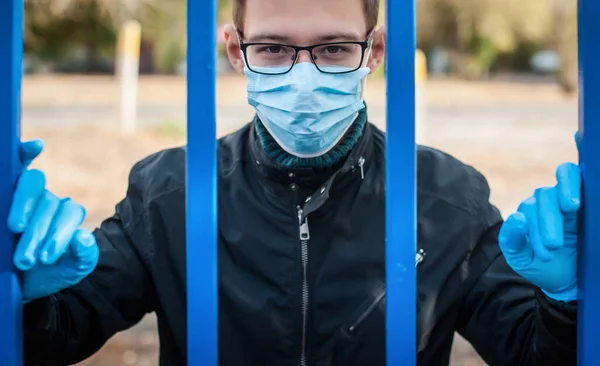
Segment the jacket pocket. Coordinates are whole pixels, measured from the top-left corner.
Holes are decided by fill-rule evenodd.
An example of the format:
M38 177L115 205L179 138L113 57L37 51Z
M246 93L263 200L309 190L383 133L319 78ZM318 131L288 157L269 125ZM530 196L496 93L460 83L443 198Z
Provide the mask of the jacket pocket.
M386 366L385 358L386 354L385 349L385 336L386 332L385 325L385 306L386 290L383 284L379 289L374 292L374 296L370 296L364 301L341 327L339 330L339 337L336 342L330 365L335 366Z
M359 331L362 328L368 323L370 317L375 313L379 311L384 312L384 309L380 310L385 304L386 289L383 285L382 288L377 291L374 297L368 300L362 305L358 309L351 318L352 320L346 324L342 330L347 337L351 338L355 336Z

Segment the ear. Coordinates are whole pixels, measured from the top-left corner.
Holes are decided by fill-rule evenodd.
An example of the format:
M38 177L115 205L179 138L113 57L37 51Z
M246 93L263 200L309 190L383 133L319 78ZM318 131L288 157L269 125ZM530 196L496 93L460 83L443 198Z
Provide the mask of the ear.
M386 41L386 31L385 27L381 27L373 31L372 40L371 52L369 60L367 60L367 67L371 68L371 73L373 73L380 67L383 62L385 57Z
M226 24L224 28L225 36L225 44L228 58L233 68L239 73L243 73L244 69L244 63L243 56L241 51L238 37L237 32L234 26L230 24Z

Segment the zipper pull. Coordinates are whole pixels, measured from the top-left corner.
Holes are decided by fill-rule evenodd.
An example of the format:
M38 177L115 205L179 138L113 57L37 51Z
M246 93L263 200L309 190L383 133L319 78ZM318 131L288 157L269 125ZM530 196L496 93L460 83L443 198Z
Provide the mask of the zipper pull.
M361 179L364 180L364 165L365 161L364 157L360 157L358 161L358 166L360 167L361 175Z
M302 241L306 241L310 239L310 236L308 222L308 218L305 218L303 222L302 217L303 210L298 205L298 216L299 222L300 238Z
M300 236L301 240L306 241L310 240L310 236L308 222L307 218L306 218L300 227Z
M423 261L426 254L426 253L423 249L419 249L417 253L416 252L415 263L415 267L416 267Z

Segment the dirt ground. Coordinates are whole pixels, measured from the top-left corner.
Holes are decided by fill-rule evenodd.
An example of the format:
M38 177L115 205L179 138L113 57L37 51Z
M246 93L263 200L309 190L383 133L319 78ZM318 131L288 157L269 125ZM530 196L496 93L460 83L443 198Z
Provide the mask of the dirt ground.
M427 119L427 144L441 149L472 165L486 175L492 189L492 201L506 214L515 209L519 201L530 195L535 187L554 183L554 168L563 161L573 161L577 158L572 136L576 128L576 100L559 95L553 85L542 83L520 83L506 80L492 83L468 83L453 81L436 81L428 83L426 101L428 108L438 108L438 117ZM141 128L134 136L123 136L112 121L91 124L84 121L58 127L50 123L34 122L24 119L23 135L25 139L36 137L46 140L46 150L33 166L46 171L49 188L59 195L69 196L83 204L89 210L85 225L91 228L99 224L103 218L111 214L115 204L124 196L129 169L137 161L149 154L164 148L182 144L186 141L182 135L166 135L154 126ZM30 108L48 107L51 113L53 107L115 106L117 100L117 88L112 79L97 77L35 77L24 80L23 104L25 112ZM80 365L90 366L133 365L157 365L157 336L152 317L148 317L139 326L112 339L99 354ZM185 84L181 78L154 77L141 79L139 106L158 104L183 107L185 102ZM219 78L218 103L221 108L243 109L244 86L238 77ZM452 366L475 366L484 365L465 342L459 339L455 345ZM385 107L385 90L382 81L373 81L369 83L367 99L376 109ZM239 124L218 125L219 135L229 132L248 120L250 116L240 116ZM533 114L519 115L522 105L539 107L540 115ZM560 116L552 119L544 117L543 111L549 108L559 108ZM480 117L481 123L461 119L463 114L467 112ZM512 110L517 114L503 121L504 113Z

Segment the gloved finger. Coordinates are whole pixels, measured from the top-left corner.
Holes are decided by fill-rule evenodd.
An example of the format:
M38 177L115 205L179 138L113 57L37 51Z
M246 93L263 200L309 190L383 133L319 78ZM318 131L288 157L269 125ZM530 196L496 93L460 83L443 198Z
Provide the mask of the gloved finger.
M69 254L75 265L75 267L80 275L87 275L96 267L99 257L99 249L94 235L90 232L84 229L78 229L72 239L69 248Z
M527 234L528 230L527 225L527 218L520 212L516 212L509 216L501 227L498 238L499 246L507 260L514 256L521 256L527 245Z
M8 218L8 226L10 231L16 234L22 233L26 228L35 209L39 199L44 194L46 181L44 173L38 170L28 170L23 173L18 180Z
M558 193L556 187L547 187L536 189L535 194L537 210L538 226L543 245L550 250L561 248L564 243L564 216L560 209Z
M19 153L21 162L26 169L31 163L42 151L44 147L44 141L39 139L34 139L34 140L23 142L21 144Z
M577 131L574 136L578 152L579 153L581 153L582 148L583 144L583 139L579 131Z
M529 244L530 244L533 251L534 257L545 262L552 260L552 255L548 248L544 244L539 228L539 223L537 205L537 199L535 196L529 198L520 205L518 211L524 214L527 219L528 233Z
M36 254L44 242L44 240L50 228L54 218L60 207L60 199L49 191L45 191L44 195L39 201L31 218L31 220L18 242L13 261L16 267L23 271L29 270L37 263Z
M82 223L85 217L85 211L83 207L69 199L62 199L60 207L53 220L52 226L39 250L38 255L39 260L45 264L53 264L66 252L73 237Z
M560 208L564 213L574 213L578 211L580 207L581 195L581 175L579 167L572 163L563 163L557 168L556 173L558 197L559 198Z

